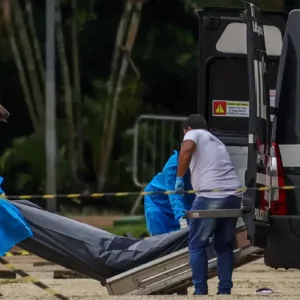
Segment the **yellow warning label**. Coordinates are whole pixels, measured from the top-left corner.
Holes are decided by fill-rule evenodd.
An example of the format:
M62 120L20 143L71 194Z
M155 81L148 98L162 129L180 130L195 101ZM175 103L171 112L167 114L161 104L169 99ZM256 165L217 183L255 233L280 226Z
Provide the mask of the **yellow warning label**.
M238 101L218 100L213 100L213 110L212 115L218 117L222 116L231 117L249 117L249 103L246 101Z
M213 116L225 116L226 114L226 105L227 105L226 101L218 101L214 100L213 103Z
M222 106L220 105L219 105L216 110L215 112L218 113L222 114L225 113L225 112Z

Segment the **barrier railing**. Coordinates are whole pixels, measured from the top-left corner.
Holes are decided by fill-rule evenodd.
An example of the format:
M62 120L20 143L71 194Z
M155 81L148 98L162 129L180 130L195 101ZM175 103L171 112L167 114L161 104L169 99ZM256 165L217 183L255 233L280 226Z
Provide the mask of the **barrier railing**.
M178 147L179 147L181 139L180 135L182 131L181 126L182 123L187 117L156 115L141 115L136 121L133 130L134 140L133 147L132 174L133 181L136 186L142 188L146 186L151 180L161 169L165 163L171 151Z

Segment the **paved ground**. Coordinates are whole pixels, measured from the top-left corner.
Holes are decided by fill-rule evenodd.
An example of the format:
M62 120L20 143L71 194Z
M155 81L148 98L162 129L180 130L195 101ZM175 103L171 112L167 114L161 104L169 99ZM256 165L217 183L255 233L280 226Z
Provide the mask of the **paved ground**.
M267 287L273 289L274 293L265 297L269 299L292 300L296 300L300 299L300 271L294 270L287 271L283 270L276 271L266 267L261 259L255 262L236 270L234 274L234 287L232 296L225 297L227 299L243 299L247 300L260 299L264 296L253 295L258 288ZM80 299L84 300L101 299L106 299L108 295L105 289L96 281L88 279L63 279L57 280L53 279L53 269L59 269L59 267L33 267L32 263L41 259L33 257L14 257L9 260L18 267L23 269L53 288L71 299ZM14 280L6 280L4 279L0 281L0 291L3 295L1 298L9 300L31 300L56 299L32 284L24 282L20 279ZM138 297L126 296L113 297L114 298L125 300L144 299L153 299L174 298L182 299L183 296L143 296ZM216 289L217 279L213 279L209 281L210 293L211 297L203 297L200 299L225 299L220 296L214 296ZM192 288L189 293L192 294Z

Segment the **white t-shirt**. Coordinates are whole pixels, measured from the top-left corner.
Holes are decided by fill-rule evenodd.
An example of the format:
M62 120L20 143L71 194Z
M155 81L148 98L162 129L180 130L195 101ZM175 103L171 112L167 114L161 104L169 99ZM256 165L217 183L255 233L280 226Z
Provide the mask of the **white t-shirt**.
M233 191L213 192L214 193L205 192L201 192L201 190L226 189L234 190L240 188L241 184L236 171L231 161L225 145L217 138L209 132L201 129L196 130L191 130L186 133L183 140L193 140L196 144L196 149L192 157L190 165L191 177L191 182L193 189L200 192L196 193L197 196L202 196L210 198L214 198L225 197L229 195L233 195L242 196Z

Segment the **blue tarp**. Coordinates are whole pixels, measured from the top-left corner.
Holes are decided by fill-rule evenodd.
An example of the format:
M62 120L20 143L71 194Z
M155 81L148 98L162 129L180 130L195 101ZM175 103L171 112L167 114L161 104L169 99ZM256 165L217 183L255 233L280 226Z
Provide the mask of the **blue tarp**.
M4 179L0 176L0 195L1 193L0 200L0 256L4 255L8 251L17 244L28 238L34 236L29 226L19 211L15 206L5 199L4 192L1 187L1 185Z
M178 194L167 195L159 194L153 194L144 196L144 207L147 226L148 231L153 235L162 234L178 230L180 229L179 220L185 214L185 210L189 210L191 208L195 195L191 194L180 195ZM144 191L158 191L162 192L175 189L175 185L178 161L178 151L174 151L166 163L161 173L158 173L146 187ZM191 187L189 171L184 178L185 188L187 190L192 190L192 185Z

